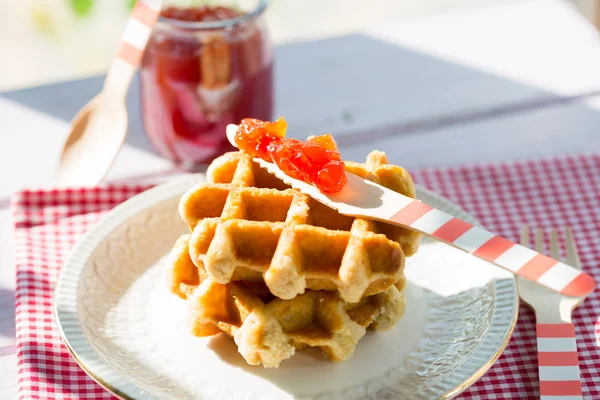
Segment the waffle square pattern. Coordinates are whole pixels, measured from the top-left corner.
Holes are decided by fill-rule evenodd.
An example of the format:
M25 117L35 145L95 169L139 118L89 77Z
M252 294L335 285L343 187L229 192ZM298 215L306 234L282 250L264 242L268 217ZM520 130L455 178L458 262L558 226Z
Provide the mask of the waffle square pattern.
M240 353L249 364L275 368L301 348L315 347L333 361L342 361L351 356L367 329L389 330L401 319L406 307L403 293L406 283L404 272L405 258L416 253L421 235L414 231L366 219L343 216L336 211L289 187L253 162L250 157L240 152L232 152L217 158L207 170L208 182L189 189L180 200L179 213L191 230L175 243L168 262L167 285L173 293L187 301L191 334L201 337L224 333L233 338ZM346 170L414 198L415 187L411 177L403 168L388 164L384 153L375 151L368 156L366 164L346 162Z
M336 211L289 187L254 163L251 158L240 152L224 154L211 164L207 173L209 184L191 188L180 200L180 214L193 232L189 242L191 258L195 265L202 267L216 283L225 284L234 281L264 282L272 294L281 299L292 299L308 289L335 292L345 301L357 302L363 297L385 291L402 278L405 256L416 252L420 238L418 232L366 219L343 216ZM415 197L415 188L411 176L402 168L388 164L384 154L380 152L371 152L365 164L347 162L347 170L410 197Z
M332 361L343 361L352 355L359 340L365 335L367 328L378 330L390 330L400 319L405 312L404 288L406 280L402 279L385 291L362 299L356 303L349 303L342 300L336 294L323 291L309 291L290 300L279 299L272 295L263 282L231 282L225 285L218 284L201 268L196 267L189 256L189 235L182 235L169 255L167 280L172 292L187 300L191 333L200 337L210 336L223 332L234 339L239 352L250 365L262 365L266 367L279 367L280 362L294 356L296 349L311 347L319 348Z

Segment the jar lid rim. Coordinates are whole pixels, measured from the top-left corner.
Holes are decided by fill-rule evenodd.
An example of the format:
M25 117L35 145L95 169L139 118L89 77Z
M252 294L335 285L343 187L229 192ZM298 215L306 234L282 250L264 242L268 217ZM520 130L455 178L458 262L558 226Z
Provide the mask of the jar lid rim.
M175 27L187 29L220 29L232 27L238 25L255 18L262 14L266 8L268 1L266 0L259 0L258 4L254 10L235 18L216 21L202 22L184 21L166 17L161 15L158 21Z

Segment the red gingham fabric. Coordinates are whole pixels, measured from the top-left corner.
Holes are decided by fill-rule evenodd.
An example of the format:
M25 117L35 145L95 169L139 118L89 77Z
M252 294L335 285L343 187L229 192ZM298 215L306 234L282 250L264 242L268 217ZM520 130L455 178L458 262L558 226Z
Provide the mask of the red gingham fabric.
M78 238L105 213L123 201L148 188L141 186L108 186L104 188L65 190L27 190L14 193L12 200L14 223L14 238L17 281L16 296L16 328L18 391L20 400L47 399L110 399L115 398L88 377L71 357L62 342L55 325L53 310L53 292L63 260Z
M92 381L77 365L62 344L54 325L52 310L53 290L61 264L73 244L101 215L129 197L144 190L147 186L111 186L99 189L21 191L13 195L17 273L16 309L19 399L88 399L111 398L109 394ZM600 280L600 154L557 159L411 171L416 182L432 189L462 206L491 230L517 242L522 224L547 229L573 226L584 270ZM486 374L459 397L464 398L491 399L539 398L534 314L527 307L521 307L519 321L510 343L500 358ZM584 398L600 399L600 289L598 289L572 314L576 330Z

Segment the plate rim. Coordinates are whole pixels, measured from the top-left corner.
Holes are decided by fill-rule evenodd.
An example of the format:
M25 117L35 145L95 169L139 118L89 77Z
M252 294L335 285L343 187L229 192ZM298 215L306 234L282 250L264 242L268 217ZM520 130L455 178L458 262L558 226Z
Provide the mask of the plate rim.
M148 396L143 389L108 365L91 366L92 362L83 360L88 356L81 356L71 341L83 341L89 347L88 351L100 360L94 364L106 364L101 358L96 349L88 342L87 337L79 325L76 304L70 304L74 310L74 318L70 314L73 310L64 310L65 306L64 291L65 281L72 283L72 279L68 280L67 275L74 275L72 268L76 268L75 275L80 276L86 261L96 247L88 242L101 242L105 237L142 210L170 199L179 187L184 191L197 184L206 182L206 174L198 173L179 177L158 185L132 197L115 207L103 216L77 241L68 254L60 271L54 291L53 317L60 337L69 353L86 374L106 390L120 399L129 400L139 400L141 395ZM506 336L494 354L468 378L439 397L441 399L450 399L464 391L484 375L503 353L512 337L519 316L519 299L515 278L511 275L505 279L512 281L515 305L511 323ZM476 226L482 224L458 205L437 193L420 185L416 185L417 193L434 198L456 211L468 216ZM137 393L126 393L132 390L118 387L120 383L114 383L115 380L120 380L137 389ZM74 330L70 329L66 333L63 324L68 319L78 327ZM77 288L79 284L79 279L75 279ZM64 314L69 314L70 318L65 318ZM76 300L77 290L73 296ZM152 394L150 398L157 398Z

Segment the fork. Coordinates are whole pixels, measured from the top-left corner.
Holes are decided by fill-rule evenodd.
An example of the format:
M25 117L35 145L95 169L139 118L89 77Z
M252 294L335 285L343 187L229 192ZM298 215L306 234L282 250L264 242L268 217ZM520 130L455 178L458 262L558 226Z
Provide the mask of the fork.
M517 276L517 284L520 297L536 314L536 333L538 353L540 392L540 399L565 400L571 400L582 399L581 383L574 326L571 321L571 312L586 298L565 296L524 278ZM568 226L565 230L566 240L566 256L565 263L581 270L581 267L572 231ZM557 230L552 230L551 235L550 256L555 259L560 259L560 254ZM540 253L544 252L544 235L542 229L537 229L535 233L535 250ZM521 232L521 245L528 248L530 235L529 226L524 225Z

